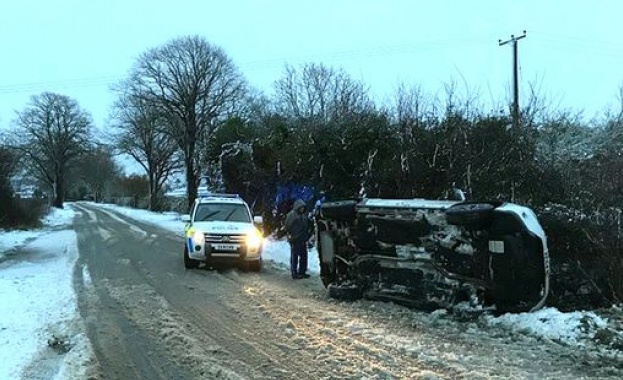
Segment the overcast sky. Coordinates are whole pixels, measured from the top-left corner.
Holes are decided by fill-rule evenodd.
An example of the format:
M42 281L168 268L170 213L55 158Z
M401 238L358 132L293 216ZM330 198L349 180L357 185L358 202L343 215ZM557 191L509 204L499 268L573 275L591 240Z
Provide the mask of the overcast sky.
M507 0L416 0L226 0L0 0L0 127L6 127L14 117L15 111L23 109L32 95L48 90L71 96L92 114L98 127L105 127L109 108L114 98L108 87L125 76L138 55L149 48L160 46L174 37L197 34L222 47L239 67L251 84L269 93L275 80L281 75L285 63L296 65L306 62L319 62L344 69L355 78L364 81L379 103L389 97L399 82L418 86L432 94L441 93L444 84L456 81L459 90L479 94L483 102L510 98L512 78L512 50L509 45L500 47L497 41L527 31L527 37L519 42L521 93L525 95L531 82L537 86L541 95L564 108L584 111L587 118L610 107L617 110L618 89L623 83L623 21L623 1Z

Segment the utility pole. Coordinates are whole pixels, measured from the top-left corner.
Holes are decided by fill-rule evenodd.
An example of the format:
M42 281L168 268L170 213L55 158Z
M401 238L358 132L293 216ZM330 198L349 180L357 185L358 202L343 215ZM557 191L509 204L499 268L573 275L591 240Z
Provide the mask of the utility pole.
M518 40L522 39L526 37L526 31L524 30L522 35L518 36L511 35L510 39L505 41L499 40L499 47L508 44L512 44L513 50L513 96L512 115L513 125L515 128L519 126L519 100L518 77L518 49L517 44Z

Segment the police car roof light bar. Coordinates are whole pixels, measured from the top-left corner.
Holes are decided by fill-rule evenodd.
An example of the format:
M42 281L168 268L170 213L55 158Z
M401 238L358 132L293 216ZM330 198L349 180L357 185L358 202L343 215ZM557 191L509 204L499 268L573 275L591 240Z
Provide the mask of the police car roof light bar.
M239 198L241 197L237 194L233 194L217 193L205 193L205 195L202 194L201 198Z

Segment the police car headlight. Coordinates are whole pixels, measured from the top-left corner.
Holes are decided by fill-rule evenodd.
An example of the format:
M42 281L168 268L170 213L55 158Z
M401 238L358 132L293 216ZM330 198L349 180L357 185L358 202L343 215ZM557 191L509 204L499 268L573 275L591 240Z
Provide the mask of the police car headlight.
M254 229L248 232L246 238L246 244L249 250L250 250L254 251L259 249L262 244L263 240L263 237L261 233L258 229L254 228Z
M192 238L195 245L199 245L204 243L204 239L205 239L203 232L199 231L195 231Z

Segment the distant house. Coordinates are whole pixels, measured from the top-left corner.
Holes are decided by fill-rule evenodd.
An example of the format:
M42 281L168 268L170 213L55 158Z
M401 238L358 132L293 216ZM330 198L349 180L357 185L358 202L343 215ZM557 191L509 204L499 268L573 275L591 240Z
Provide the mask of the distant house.
M11 186L13 190L15 196L23 199L34 198L37 194L37 193L41 194L40 189L33 183L35 182L33 179L22 176L14 176L11 180Z
M166 197L177 198L186 198L187 196L187 191L185 187L180 187L182 188L176 188L168 191L164 194ZM200 196L204 196L210 193L207 188L206 186L199 186L197 192L199 197Z
M172 189L164 193L165 197L180 198L182 198L186 196L186 189L184 188L175 188L177 189Z
M23 199L30 198L35 198L35 194L37 189L35 186L31 185L26 185L28 186L22 186L17 190L14 191L15 196Z

